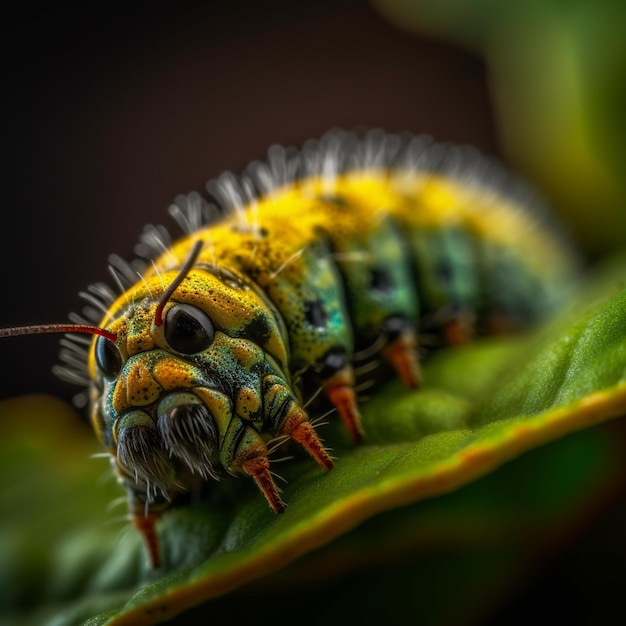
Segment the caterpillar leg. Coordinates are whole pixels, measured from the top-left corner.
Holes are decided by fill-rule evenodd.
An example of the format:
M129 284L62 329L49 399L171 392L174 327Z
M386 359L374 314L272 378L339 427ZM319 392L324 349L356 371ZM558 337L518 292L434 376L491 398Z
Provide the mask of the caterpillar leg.
M383 355L392 366L402 382L407 388L412 389L419 387L421 380L421 375L417 345L417 337L411 322L401 317L391 317L384 324L382 330L387 336L388 342L382 352Z
M273 512L279 514L284 512L286 505L282 500L280 496L269 469L270 465L268 458L265 456L258 456L246 459L241 463L241 467L244 473L253 479L265 497L269 505Z
M342 365L322 381L322 387L328 399L338 411L339 415L353 440L358 443L362 440L364 434L357 402L356 393L354 389L355 380L352 366L348 363L344 361ZM325 362L328 366L330 358Z
M285 421L282 432L289 435L292 439L302 445L314 460L323 468L329 470L333 468L333 462L316 433L315 430L308 420L308 416L303 408L294 403Z
M158 569L161 565L161 561L158 538L156 531L156 522L160 514L139 512L132 515L134 525L140 534L144 544L151 565L154 569Z
M475 316L468 311L463 311L453 316L445 322L442 328L442 334L446 345L453 346L457 346L467 344L474 338L475 332Z
M325 384L325 389L327 397L337 410L352 439L358 443L364 438L364 431L362 427L360 415L356 399L356 394L353 387L349 385L335 384Z
M383 355L391 364L403 384L409 389L413 389L419 387L421 382L421 376L418 353L417 352L417 339L413 330L407 330L401 334L384 348Z
M269 376L264 379L264 394L263 403L266 408L268 420L274 425L272 429L278 436L287 435L302 446L319 465L325 469L333 468L333 463L309 421L309 416L290 390L281 379L275 376Z
M147 507L145 502L131 486L127 485L129 497L128 501L129 511L134 526L139 533L142 539L150 564L154 569L158 569L161 565L161 557L158 536L156 530L156 523L169 504L169 502L152 503L152 505Z
M290 435L292 439L301 444L316 462L325 469L332 469L333 463L318 437L314 429L308 420L308 416L302 407L293 401L283 423L281 434ZM254 454L244 459L241 463L241 470L253 479L264 495L271 509L278 514L283 513L286 507L280 496L270 471L270 463L266 453L257 450Z

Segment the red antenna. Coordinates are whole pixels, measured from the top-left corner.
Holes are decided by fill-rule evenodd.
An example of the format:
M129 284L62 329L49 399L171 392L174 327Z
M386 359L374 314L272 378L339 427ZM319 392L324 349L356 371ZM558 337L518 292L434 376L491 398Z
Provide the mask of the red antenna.
M114 343L117 341L117 334L95 326L76 324L69 324L61 323L59 324L49 324L33 325L0 329L0 338L24 335L54 333L80 333L91 334L101 336Z

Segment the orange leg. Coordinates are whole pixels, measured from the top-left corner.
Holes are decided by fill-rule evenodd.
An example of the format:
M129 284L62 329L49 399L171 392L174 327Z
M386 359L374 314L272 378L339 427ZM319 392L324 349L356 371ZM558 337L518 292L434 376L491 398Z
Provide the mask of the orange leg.
M419 362L419 358L417 352L417 340L415 334L412 330L405 330L386 346L383 351L383 355L391 364L405 386L410 389L419 387L421 380L421 376Z
M326 392L327 396L330 401L336 408L352 439L358 444L363 438L364 434L361 422L360 414L356 399L356 394L353 387L346 385L337 385L329 388Z
M473 339L475 332L475 316L468 312L464 312L456 315L443 324L442 333L446 345L453 346L458 346L467 344Z
M337 410L352 439L357 443L361 441L364 435L354 387L354 374L351 364L337 371L331 376L322 382L322 386L329 400Z
M159 515L152 513L145 514L142 512L133 513L133 522L135 527L139 532L143 540L152 567L156 569L160 567L161 564L158 538L155 525Z
M279 514L284 512L286 505L282 500L269 470L269 459L265 456L257 456L246 459L242 462L241 466L245 474L253 478L257 485L264 495L270 507L275 513Z
M294 403L283 425L282 432L289 435L295 441L302 445L316 462L325 469L330 470L333 466L333 462L326 451L315 430L308 420L308 417L303 408Z

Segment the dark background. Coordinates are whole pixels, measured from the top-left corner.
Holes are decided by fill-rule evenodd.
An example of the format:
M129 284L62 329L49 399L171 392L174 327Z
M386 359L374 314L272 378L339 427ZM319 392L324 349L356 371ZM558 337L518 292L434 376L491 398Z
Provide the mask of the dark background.
M241 171L250 160L262 158L272 142L295 146L332 128L380 127L390 131L425 132L440 140L469 143L493 155L498 153L482 61L447 44L419 39L388 24L366 2L320 0L313 2L129 2L120 10L105 2L70 8L16 8L4 23L3 143L7 164L2 170L3 234L0 255L2 294L0 326L67 321L67 312L82 308L77 293L96 280L110 281L106 260L113 251L128 259L145 222L172 224L166 210L176 194L203 189L206 181L225 170ZM47 391L68 399L76 392L72 386L56 380L50 371L57 358L58 335L2 339L0 397Z

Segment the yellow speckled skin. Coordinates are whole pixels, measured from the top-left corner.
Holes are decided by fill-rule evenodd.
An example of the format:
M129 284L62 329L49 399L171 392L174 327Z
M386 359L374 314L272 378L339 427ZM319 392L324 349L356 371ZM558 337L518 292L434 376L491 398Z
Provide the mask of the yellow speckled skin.
M490 321L531 321L552 307L562 294L574 266L570 253L521 202L474 180L408 167L359 167L328 175L322 166L318 173L286 181L242 207L191 231L152 261L139 281L110 304L100 327L114 334L115 342L98 335L91 344L88 360L92 422L99 437L110 452L118 475L129 492L131 514L147 542L153 563L159 563L154 519L180 493L201 481L241 472L255 479L274 511L281 512L284 507L269 471L269 457L274 443L290 438L301 444L323 468L333 466L308 419L305 390L322 387L327 402L335 406L355 441L362 437L354 388L353 360L357 350L387 360L409 388L418 385L416 330L420 319L429 331L440 330L447 344L465 340L476 329L488 332L497 326Z

